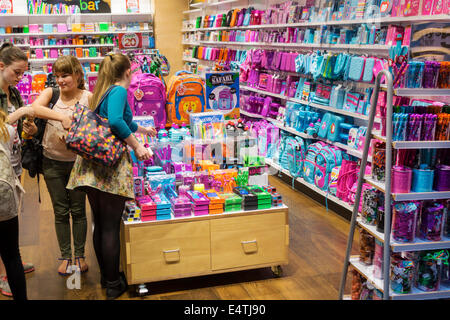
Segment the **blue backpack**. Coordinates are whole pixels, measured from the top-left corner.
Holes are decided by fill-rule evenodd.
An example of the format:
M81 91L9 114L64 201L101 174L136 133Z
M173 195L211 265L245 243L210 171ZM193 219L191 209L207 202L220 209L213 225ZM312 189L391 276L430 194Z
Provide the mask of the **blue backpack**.
M314 184L314 177L315 167L316 157L317 155L320 151L326 145L323 141L319 141L308 146L303 165L303 177L305 181L309 183Z
M330 177L332 171L336 166L340 166L342 162L342 151L334 146L326 145L320 151L316 156L315 160L314 179L314 184L318 187L323 190L327 190L329 185Z
M285 150L287 162L288 167L287 168L292 176L294 178L301 177L303 172L303 163L305 155L305 143L302 138L297 136L298 137L292 137L286 140L285 145Z

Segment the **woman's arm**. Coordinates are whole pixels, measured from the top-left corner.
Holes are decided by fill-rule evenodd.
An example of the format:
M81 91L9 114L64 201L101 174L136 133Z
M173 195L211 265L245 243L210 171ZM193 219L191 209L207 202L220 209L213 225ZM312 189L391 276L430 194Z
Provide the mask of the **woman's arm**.
M52 98L53 92L52 88L47 88L41 93L37 99L33 102L31 106L33 109L36 117L49 120L54 120L62 122L63 128L70 128L72 120L67 116L59 112L52 110L48 107Z
M7 118L7 122L10 124L12 124L14 123L21 118L25 116L29 116L32 117L34 116L34 112L33 108L29 107L21 107L12 113L8 114Z

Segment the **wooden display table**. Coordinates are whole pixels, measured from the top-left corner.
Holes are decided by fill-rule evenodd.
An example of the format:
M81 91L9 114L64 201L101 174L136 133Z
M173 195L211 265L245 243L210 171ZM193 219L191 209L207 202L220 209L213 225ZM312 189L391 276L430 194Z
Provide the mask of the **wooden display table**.
M122 268L130 285L138 285L138 294L147 294L145 283L164 280L267 267L271 267L275 275L281 275L281 265L288 264L289 226L287 205L268 209L178 218L166 220L143 222L130 222L122 221L121 228L121 256Z

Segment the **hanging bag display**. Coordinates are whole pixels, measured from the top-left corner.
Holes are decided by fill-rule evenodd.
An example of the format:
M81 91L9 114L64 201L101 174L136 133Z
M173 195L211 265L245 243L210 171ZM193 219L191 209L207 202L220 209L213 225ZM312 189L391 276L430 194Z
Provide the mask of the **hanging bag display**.
M116 86L111 86L102 97L96 109L93 112L86 107L76 103L72 124L66 139L67 148L73 151L85 159L94 161L106 166L112 166L116 164L121 157L126 148L125 142L115 136L111 130L107 119L104 118L99 115L99 107L110 92Z

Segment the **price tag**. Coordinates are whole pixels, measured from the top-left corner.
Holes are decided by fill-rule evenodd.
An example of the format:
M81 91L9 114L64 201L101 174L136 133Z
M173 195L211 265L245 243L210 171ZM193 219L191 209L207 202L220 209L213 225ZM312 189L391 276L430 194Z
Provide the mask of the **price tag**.
M142 48L142 34L140 33L120 33L119 36L119 48L121 49L125 49Z

